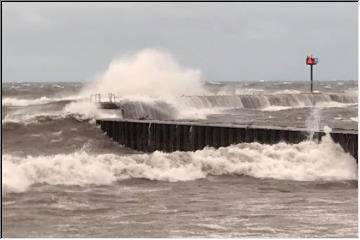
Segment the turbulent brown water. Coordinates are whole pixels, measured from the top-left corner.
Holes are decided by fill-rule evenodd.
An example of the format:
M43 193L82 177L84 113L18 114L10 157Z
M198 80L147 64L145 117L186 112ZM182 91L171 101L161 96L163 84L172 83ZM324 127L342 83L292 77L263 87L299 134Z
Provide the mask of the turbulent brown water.
M147 96L118 96L117 103L122 110L100 110L80 93L83 87L82 83L3 83L2 88L2 192L3 236L8 237L356 237L358 231L357 166L355 160L327 137L320 143L308 141L297 144L282 143L271 145L252 143L244 143L218 149L208 148L194 152L155 153L147 154L125 148L111 141L94 123L94 119L99 117L142 118L149 119L199 121L203 122L294 127L308 128L309 132L328 126L332 129L357 129L358 110L356 81L318 82L315 88L323 93L315 95L303 94L308 88L303 82L251 82L206 84L206 94L175 96L171 98L162 98Z

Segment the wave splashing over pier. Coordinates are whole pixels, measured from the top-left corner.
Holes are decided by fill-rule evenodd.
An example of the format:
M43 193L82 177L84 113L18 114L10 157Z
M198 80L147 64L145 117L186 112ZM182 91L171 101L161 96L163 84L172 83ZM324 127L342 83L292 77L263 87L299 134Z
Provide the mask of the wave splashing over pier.
M200 76L201 76L200 70L186 68L180 65L173 56L163 51L151 49L146 49L134 54L114 59L104 73L97 77L95 82L86 88L83 93L86 95L97 93L107 94L108 93L115 93L124 96L130 95L160 96L170 98L184 94L189 94L193 95L202 94L204 91Z

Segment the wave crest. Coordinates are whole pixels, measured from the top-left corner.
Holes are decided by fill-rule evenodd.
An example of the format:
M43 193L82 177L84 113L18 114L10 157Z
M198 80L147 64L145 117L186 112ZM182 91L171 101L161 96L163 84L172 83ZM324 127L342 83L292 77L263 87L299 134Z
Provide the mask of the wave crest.
M39 156L35 157L29 156L23 158L5 154L3 158L4 175L3 188L4 192L24 192L33 184L37 183L73 185L84 185L88 184L107 185L126 178L142 178L163 181L189 181L204 178L209 175L245 175L260 178L268 178L304 181L314 181L323 180L327 181L346 180L357 180L357 167L355 159L349 154L344 152L340 145L334 143L328 133L321 143L306 141L296 144L279 143L272 145L253 143L243 143L217 149L207 148L193 152L181 152L165 153L157 151L151 154L118 155L114 154L92 154L83 149L70 154L60 154L52 156Z
M73 101L84 98L80 96L71 96L60 98L49 98L45 96L41 96L43 97L30 99L22 98L7 97L3 99L2 100L2 106L22 107L36 105L49 104L47 103L60 102Z

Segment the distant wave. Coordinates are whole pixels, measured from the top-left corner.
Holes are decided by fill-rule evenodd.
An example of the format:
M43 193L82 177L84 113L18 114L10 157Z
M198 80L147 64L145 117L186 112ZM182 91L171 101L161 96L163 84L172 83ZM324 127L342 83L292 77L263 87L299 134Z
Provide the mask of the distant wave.
M60 154L48 156L28 156L23 158L7 154L3 154L3 162L4 172L2 186L5 193L28 191L32 184L69 185L108 185L129 178L142 178L161 181L190 181L207 177L209 175L243 175L261 178L283 179L301 181L322 181L357 180L357 167L355 159L343 150L340 145L334 143L329 135L323 138L321 143L306 141L296 144L281 143L270 145L255 143L243 143L217 149L207 148L193 152L181 152L165 153L157 151L151 154L118 155L114 154L91 154L84 149L68 154Z
M59 98L50 98L45 96L41 96L43 97L32 99L17 98L11 97L7 97L2 99L2 106L19 106L19 107L35 105L45 104L53 102L67 101L71 101L83 98L79 96L74 96Z
M65 116L55 113L34 113L32 114L7 114L2 120L3 127L7 128L6 127L7 124L11 123L26 124L24 125L40 123L46 121L52 121L54 120L63 118Z
M44 96L36 99L22 99L9 97L2 99L2 105L5 106L24 106L40 104L49 103L47 102L54 101L49 98Z
M81 114L83 113L59 112L44 112L45 113L22 114L24 115L9 114L5 116L2 120L3 127L6 128L8 124L18 124L27 125L36 124L40 124L44 122L55 121L61 119L72 118L77 120L78 121L86 121L88 120L93 121L96 117L97 116L92 116L91 113ZM98 117L103 118L110 118L119 117L118 115L104 112L106 113L100 114L102 113L98 113Z
M96 104L87 100L78 100L52 99L52 101L47 102L43 102L42 106L36 106L32 104L35 102L30 102L26 107L20 108L13 111L8 111L8 113L3 117L2 122L3 124L14 123L29 125L30 124L37 124L46 121L51 121L66 118L74 118L80 121L87 120L91 120L96 118L100 118L121 117L115 113L119 111L113 111L98 109Z

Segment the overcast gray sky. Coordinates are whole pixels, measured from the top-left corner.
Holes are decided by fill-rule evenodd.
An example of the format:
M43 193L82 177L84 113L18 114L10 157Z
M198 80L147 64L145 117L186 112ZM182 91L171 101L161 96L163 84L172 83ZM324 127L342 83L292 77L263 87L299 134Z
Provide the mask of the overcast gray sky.
M318 57L320 62L315 68L315 80L358 80L358 17L357 3L196 3L25 3L7 2L2 4L3 44L3 81L87 81L106 69L112 59L123 54L147 48L163 49L175 56L184 66L201 70L203 80L210 81L273 80L309 80L309 70L305 63L306 54L313 54Z

